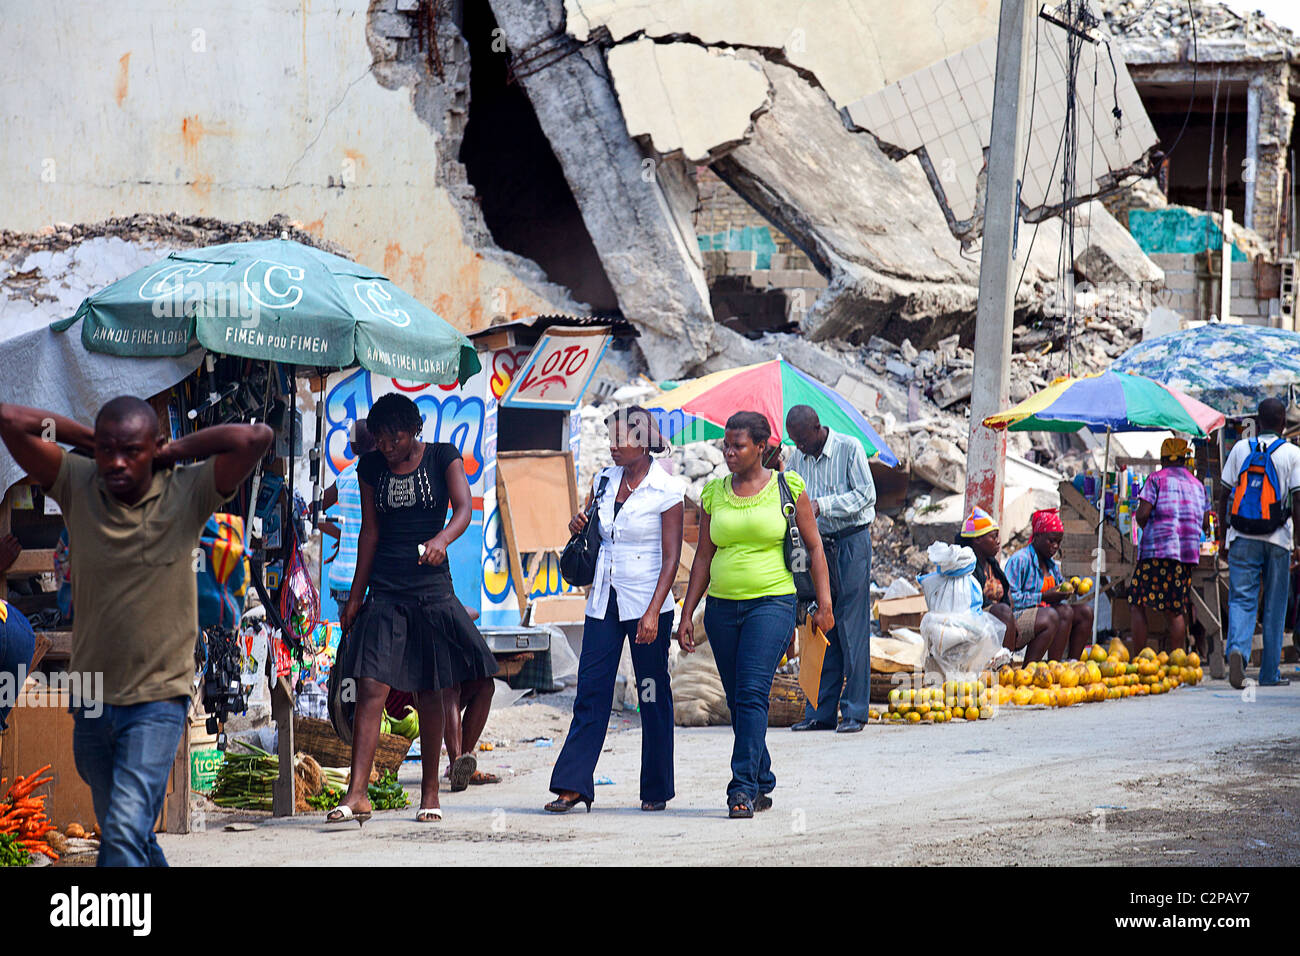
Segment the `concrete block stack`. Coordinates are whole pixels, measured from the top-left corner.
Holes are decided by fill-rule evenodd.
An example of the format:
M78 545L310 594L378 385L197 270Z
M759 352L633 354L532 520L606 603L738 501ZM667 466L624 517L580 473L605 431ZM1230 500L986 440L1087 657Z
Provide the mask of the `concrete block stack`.
M771 254L770 268L758 269L756 253L752 250L710 250L702 253L705 274L710 288L710 298L716 322L752 338L765 332L785 330L798 325L829 282L813 268L807 256L800 252Z

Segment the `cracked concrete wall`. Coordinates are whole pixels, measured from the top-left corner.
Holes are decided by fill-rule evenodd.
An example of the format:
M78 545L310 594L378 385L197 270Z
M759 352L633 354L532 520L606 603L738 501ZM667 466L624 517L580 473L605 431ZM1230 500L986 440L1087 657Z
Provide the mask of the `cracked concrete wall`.
M660 43L645 38L613 46L606 57L630 136L647 136L650 146L661 155L681 155L693 162L705 162L744 140L752 130L752 119L770 105L770 87L757 65L736 57L731 50L704 47L689 43Z
M1280 227L1290 211L1283 209L1289 155L1296 109L1289 95L1289 82L1294 73L1289 63L1269 64L1252 83L1258 90L1259 99L1258 154L1255 168L1252 228L1266 240L1274 251L1278 251Z
M564 10L561 0L491 0L492 10L515 59L517 79L523 87L562 168L624 315L642 331L638 344L655 378L677 377L708 357L714 329L708 291L689 217L681 213L693 203L694 190L661 164L644 154L630 138L600 49L579 45L563 32Z
M1240 12L1203 0L1193 0L1190 12L1185 0L1095 0L1111 23L1126 22L1128 28L1117 34L1117 50L1127 62L1135 82L1154 84L1159 95L1162 84L1180 84L1185 90L1198 76L1202 85L1200 110L1209 113L1207 86L1217 77L1225 81L1245 81L1259 97L1258 150L1253 192L1253 228L1269 246L1272 253L1278 252L1278 230L1285 217L1282 202L1295 114L1292 92L1300 85L1300 40L1296 33L1239 4ZM1197 37L1193 48L1189 13L1195 13Z
M814 3L794 3L784 0L565 0L569 34L584 42L599 29L605 29L616 43L641 33L653 38L691 37L704 44L755 48L772 61L789 65L826 90L837 109L996 33L999 5L991 0L910 0L901 3L882 0L818 0Z
M473 207L472 194L455 159L467 93L462 58L445 45L453 90L419 76L415 66L399 63L397 42L368 32L372 19L398 36L410 27L406 0L232 0L217 9L199 0L106 10L89 0L48 0L38 4L11 5L6 14L0 80L7 126L0 148L0 174L9 185L0 227L33 231L56 221L87 222L139 212L210 216L232 221L268 219L280 211L300 221L309 233L339 242L360 261L384 272L463 330L482 328L497 314L511 317L579 308L530 263L496 250Z

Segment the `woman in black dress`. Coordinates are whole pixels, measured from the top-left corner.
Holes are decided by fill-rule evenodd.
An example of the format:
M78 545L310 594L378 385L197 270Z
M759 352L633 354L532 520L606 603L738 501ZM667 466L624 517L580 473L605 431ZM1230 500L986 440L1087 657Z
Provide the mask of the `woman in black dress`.
M362 456L357 468L363 513L351 596L340 615L345 636L335 667L355 682L355 709L338 694L336 725L352 728L353 748L350 786L342 804L328 813L328 822L363 821L372 813L366 790L384 705L391 689L413 692L421 724L422 793L418 822L439 821L438 771L443 733L443 689L460 684L465 695L490 700L496 660L454 593L446 551L468 526L473 502L459 451L451 444L422 442L419 437L423 422L416 404L396 392L377 399L366 420L377 450Z

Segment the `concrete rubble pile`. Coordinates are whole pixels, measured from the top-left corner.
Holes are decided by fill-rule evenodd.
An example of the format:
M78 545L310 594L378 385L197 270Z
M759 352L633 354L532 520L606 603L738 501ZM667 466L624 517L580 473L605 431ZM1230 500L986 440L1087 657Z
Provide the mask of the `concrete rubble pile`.
M1192 26L1187 2L1172 0L1099 0L1098 4L1110 29L1123 25L1122 39L1126 57L1144 44L1191 41ZM1225 41L1242 44L1256 54L1279 50L1300 53L1294 34L1259 11L1238 13L1224 5L1196 0L1194 7L1197 42L1213 44Z
M752 340L723 328L728 348L702 368L705 373L768 360L778 355L835 390L858 408L894 451L911 480L903 508L880 510L872 527L874 583L884 588L898 575L912 579L931 566L924 551L934 540L950 540L963 516L968 418L968 395L941 407L932 396L944 379L970 372L973 356L952 337L935 350L917 350L908 343L898 347L879 339L860 347L837 341L810 342L796 334L776 333ZM1081 466L1082 454L1064 455L1050 436L1027 433L1008 433L1007 535L1023 532L1033 509L1057 505L1056 483L1066 465ZM645 377L620 387L603 400L594 401L581 408L580 489L589 489L596 471L610 463L605 418L621 406L640 404L652 407L657 389ZM687 499L696 506L706 481L728 474L719 442L700 442L672 449L669 468L687 481ZM1030 463L1035 458L1051 465L1045 468Z
M889 157L869 131L847 127L840 110L874 86L983 39L995 23L973 3L964 30L934 47L912 37L886 61L863 63L859 52L898 30L893 18L867 3L839 3L817 45L791 44L792 30L815 29L793 10L774 3L766 16L740 26L702 7L663 3L586 5L560 1L490 0L510 50L554 57L547 69L522 73L519 79L562 168L624 314L643 332L639 345L654 379L691 375L730 348L721 330L736 314L727 296L751 296L760 332L796 322L809 338L865 343L872 335L931 349L942 339L969 331L975 311L980 263L956 241L915 157ZM699 201L690 163L704 162L802 251L785 269L740 269L746 277L708 285L721 270L700 252L689 227L689 210ZM1078 230L1074 265L1094 282L1158 282L1160 273L1099 203L1090 205L1088 230ZM1058 230L1048 223L1035 245L1016 304L1029 315L1040 311L1043 284L1056 274ZM710 97L698 97L699 77L713 77Z
M0 229L0 256L9 257L17 251L59 251L92 238L114 238L133 243L147 242L170 248L193 248L230 242L286 237L295 241L342 255L349 254L339 244L321 239L302 229L302 223L281 214L264 223L252 222L230 222L209 217L195 216L184 217L171 213L161 215L145 214L117 217L94 223L55 223L31 234Z

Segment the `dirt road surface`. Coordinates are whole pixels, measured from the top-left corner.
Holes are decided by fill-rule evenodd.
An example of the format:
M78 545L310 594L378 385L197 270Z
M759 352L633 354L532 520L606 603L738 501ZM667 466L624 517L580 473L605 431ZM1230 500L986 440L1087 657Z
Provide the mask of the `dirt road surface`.
M993 720L941 725L871 726L855 736L770 729L768 740L778 781L774 808L749 820L727 820L724 802L732 735L727 727L676 731L676 797L665 813L640 812L638 788L640 734L635 715L615 715L597 773L613 782L598 786L592 813L545 814L549 773L567 728L569 698L515 706L527 709L489 724L486 740L508 723L546 726L554 743L549 747L516 741L480 756L482 768L502 774L503 783L442 795L443 823L414 823L420 767L408 761L400 776L413 801L411 810L378 812L366 826L323 824L323 814L273 820L268 815L207 810L202 833L159 837L171 865L232 865L665 864L842 864L1297 865L1300 859L1300 677L1291 687L1235 691L1224 681L1211 681L1162 696L1082 705L1056 710L1003 708ZM256 828L234 833L223 829L231 821L253 822Z

